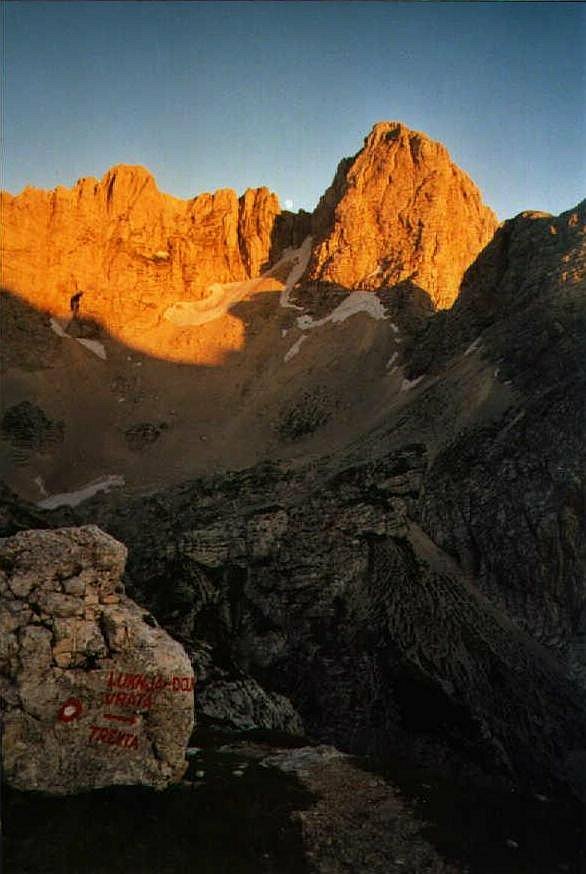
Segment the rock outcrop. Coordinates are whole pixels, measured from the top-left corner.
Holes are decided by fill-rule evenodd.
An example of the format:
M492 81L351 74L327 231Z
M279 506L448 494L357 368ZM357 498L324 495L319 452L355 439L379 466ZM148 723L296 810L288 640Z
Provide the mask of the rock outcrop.
M248 189L240 198L229 188L183 200L160 192L152 175L142 166L117 165L100 180L82 177L71 190L59 185L53 192L27 187L18 196L2 193L4 286L38 308L64 320L70 319L70 296L83 290L79 314L87 326L93 323L128 341L157 325L165 308L177 301L198 301L210 295L210 286L258 277L288 247L297 248L310 232L315 238L315 247L306 282L372 290L408 280L424 289L439 308L449 305L455 297L463 273L493 233L498 223L470 179L452 163L444 146L395 122L376 124L357 157L342 160L334 180L313 213L281 213L277 197L266 188Z
M465 274L458 299L451 310L427 322L410 343L407 370L411 379L425 373L440 373L452 357L464 352L474 342L479 349L489 347L492 357L502 365L498 372L513 379L519 387L533 391L583 369L582 343L586 320L584 301L586 290L586 200L558 216L540 212L524 212L504 223Z
M191 641L205 640L214 663L225 668L220 684L208 669L201 693L212 701L229 679L246 673L267 689L289 698L310 734L352 752L382 754L415 747L422 756L464 758L480 768L542 791L547 785L574 780L570 756L586 747L586 705L583 694L568 678L563 665L482 594L475 575L434 544L417 521L426 460L421 447L410 447L381 461L348 469L321 482L266 467L138 500L114 513L105 510L99 523L133 547L128 579L165 625ZM186 599L185 587L192 591L189 608L177 609Z
M144 167L120 165L109 170L100 181L93 178L81 178L71 190L61 186L50 192L27 187L19 196L2 193L4 265L3 282L10 289L38 307L60 317L70 318L69 298L80 289L84 294L79 312L85 320L93 320L117 334L127 320L148 322L151 311L176 300L195 300L205 297L209 284L243 280L257 275L268 261L274 220L280 211L277 197L265 188L250 189L240 198L230 188L202 194L185 201L160 192L152 175Z
M558 216L526 212L505 223L467 273L459 300L451 310L431 320L413 341L407 373L413 379L445 373L458 359L476 356L491 364L493 377L514 389L517 401L501 420L460 433L437 455L425 478L420 520L435 542L476 575L481 590L529 633L564 659L575 676L586 686L584 647L586 600L583 569L586 561L585 468L586 407L583 402L586 380L584 349L586 336L586 202Z
M262 759L260 764L295 776L311 792L316 802L308 809L294 812L293 817L299 826L305 851L316 874L342 874L345 870L357 874L389 874L394 871L421 872L432 874L459 874L464 869L444 861L425 837L423 824L416 819L397 790L379 777L364 771L357 762L326 745L277 752Z
M358 155L341 161L333 182L320 201L313 215L312 224L315 246L305 281L352 289L374 289L394 286L407 280L425 290L439 309L450 306L456 297L463 274L495 232L498 223L492 211L483 204L480 192L469 177L453 163L443 145L396 122L383 122L375 125Z
M67 794L113 785L142 784L161 788L180 778L185 770L185 750L193 725L193 671L183 648L159 627L155 619L125 596L120 582L126 559L126 548L94 526L48 531L26 531L0 541L0 627L2 634L1 673L4 720L3 749L3 772L8 783L20 790L38 790L55 794Z
M0 423L0 430L6 439L14 445L24 448L42 450L63 440L64 423L51 421L40 407L27 401L24 401L8 408L4 414Z
M278 694L269 694L252 678L236 680L219 680L206 686L198 699L198 714L214 726L226 726L244 731L257 730L279 731L292 735L301 735L303 731L302 721L287 698Z

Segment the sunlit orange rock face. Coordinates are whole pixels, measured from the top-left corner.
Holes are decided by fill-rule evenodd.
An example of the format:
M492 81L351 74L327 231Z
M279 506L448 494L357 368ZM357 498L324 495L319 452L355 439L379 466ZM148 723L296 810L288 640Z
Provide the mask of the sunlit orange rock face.
M281 213L277 197L266 188L249 189L239 198L233 190L225 189L184 200L159 192L153 177L144 167L120 165L109 170L101 180L83 178L71 190L61 186L50 192L27 188L19 195L2 194L3 245L2 284L34 306L65 320L70 318L70 297L82 289L80 315L87 325L93 322L117 339L144 352L182 362L217 364L225 354L243 347L246 335L241 319L227 311L208 324L189 327L170 325L164 314L178 302L202 301L217 293L217 285L254 279L288 247L296 248L309 232L314 240L311 261L301 284L373 290L409 280L427 291L437 307L448 307L455 299L464 272L491 237L498 223L471 180L452 163L444 146L395 122L384 122L374 126L361 153L340 163L334 180L312 215ZM246 294L281 289L282 282L266 286L246 290Z
M306 278L310 282L329 283L351 289L373 289L392 286L408 279L427 291L438 308L450 306L456 297L465 270L492 237L498 225L495 214L483 204L480 192L468 176L454 164L444 146L396 122L382 122L375 125L358 155L341 161L333 183L322 198L314 214L312 224L316 244Z
M265 188L247 191L240 199L230 188L185 201L160 192L151 174L144 167L120 165L109 170L100 182L92 178L80 179L71 190L61 186L50 192L27 188L17 197L3 193L3 285L36 306L66 319L70 314L70 297L78 290L83 290L81 316L94 320L116 336L147 351L159 342L147 338L160 323L165 307L178 300L197 300L205 297L210 284L244 280L258 275L268 260L274 220L280 211L277 197ZM234 325L229 326L230 346L234 346ZM181 337L172 337L169 342L176 343Z

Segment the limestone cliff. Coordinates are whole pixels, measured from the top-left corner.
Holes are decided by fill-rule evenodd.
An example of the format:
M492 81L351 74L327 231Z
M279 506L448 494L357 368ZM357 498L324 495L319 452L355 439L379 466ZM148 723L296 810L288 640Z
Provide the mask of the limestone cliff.
M353 158L346 158L340 164L333 182L320 201L313 215L313 231L316 243L306 280L354 289L374 289L391 286L408 280L424 289L439 308L449 307L456 297L463 274L496 230L498 223L492 211L483 204L480 192L468 176L454 164L444 146L396 122L383 122L374 126L361 151Z
M240 200L233 190L225 189L184 201L159 191L152 175L144 167L120 165L109 170L100 182L93 178L80 179L71 190L60 186L49 192L27 187L18 197L3 193L4 255L3 284L38 307L62 317L69 316L69 299L79 289L83 290L82 314L119 334L121 323L130 318L150 323L149 316L167 302L203 298L209 284L243 280L258 275L269 256L273 221L280 211L277 197L265 188L247 190Z
M141 166L119 165L110 169L101 180L81 178L71 190L61 186L50 192L28 187L18 196L3 193L3 285L29 302L57 317L68 318L70 297L83 289L81 314L127 342L158 327L164 307L176 302L207 298L210 285L255 278L289 246L298 247L307 233L314 235L314 249L306 281L367 290L392 286L407 279L426 290L438 307L448 306L455 299L463 273L492 235L498 223L470 179L452 163L444 146L398 123L386 122L375 125L359 155L342 160L333 182L320 201L313 215L281 213L277 197L266 188L248 189L240 198L229 188L183 200L160 192L151 173Z

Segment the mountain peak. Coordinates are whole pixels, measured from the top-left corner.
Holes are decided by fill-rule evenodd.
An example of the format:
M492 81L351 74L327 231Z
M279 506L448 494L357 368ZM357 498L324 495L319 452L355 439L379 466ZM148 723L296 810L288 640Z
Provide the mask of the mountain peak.
M130 177L144 179L154 179L154 177L150 170L142 165L135 165L120 163L109 168L104 175L102 181L104 182L113 177L120 177L118 178Z
M377 146L382 141L386 141L390 142L402 139L406 141L415 139L427 141L433 143L443 149L442 144L434 140L423 132L412 129L400 121L393 121L381 121L374 124L370 132L364 140L365 147L370 148Z
M400 121L379 121L374 124L370 132L364 140L365 145L373 145L388 134L399 135L403 132L410 133L410 129Z
M499 225L495 215L484 205L480 192L469 177L453 163L443 145L397 121L382 121L374 125L358 154L341 162L334 181L321 200L314 215L313 227L317 242L307 276L311 282L351 289L375 290L408 281L425 291L438 308L450 306L457 294L464 273Z

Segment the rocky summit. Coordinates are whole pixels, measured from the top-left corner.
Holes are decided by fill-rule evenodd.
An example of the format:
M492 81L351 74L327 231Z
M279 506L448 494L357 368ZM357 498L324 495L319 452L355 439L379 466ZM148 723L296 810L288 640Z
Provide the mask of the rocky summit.
M451 160L444 146L395 122L376 124L360 154L342 161L331 186L324 194L313 215L282 213L276 196L266 188L249 189L240 197L230 188L198 195L187 202L160 192L152 175L144 167L120 165L109 170L102 179L82 178L70 190L61 186L50 192L27 187L19 196L2 193L4 269L3 282L7 288L30 304L57 317L70 318L69 298L80 289L84 291L83 314L126 342L140 343L139 335L153 329L167 308L179 301L193 302L207 299L216 285L256 278L277 262L285 247L300 244L306 235L313 235L312 256L304 279L348 290L387 288L407 280L424 289L439 308L452 304L464 272L493 233L498 223L471 180ZM159 337L158 352L164 354L172 339Z
M529 210L498 225L478 190L441 145L395 121L375 125L356 156L344 159L313 214L283 212L267 188L201 195L184 202L160 193L146 170L121 167L67 189L6 196L3 383L0 449L4 480L0 521L9 643L6 669L14 769L23 730L44 756L49 749L38 731L69 697L85 701L98 677L197 676L197 733L277 733L304 750L293 757L318 798L311 812L295 817L323 872L345 871L340 853L356 872L421 871L415 850L391 857L363 854L359 838L341 840L344 815L332 786L347 778L382 802L364 815L364 835L400 826L378 777L399 781L404 763L450 786L441 804L450 811L456 785L485 800L491 791L523 803L580 805L586 797L586 535L584 482L586 413L586 202L555 216ZM113 588L100 598L100 556L69 563L69 550L81 555L80 537L129 551L122 584L139 609ZM501 844L524 860L516 867L500 857L473 872L554 872L557 863L507 834ZM82 751L116 756L127 768L133 754L96 720L96 735ZM128 697L127 708L148 734L165 726ZM365 757L379 776L365 783L339 753ZM316 814L325 797L338 832L325 841ZM119 652L113 613L135 634L136 646ZM182 701L180 743L189 729L186 697L171 692L160 705ZM18 565L47 543L48 567ZM158 785L160 759L131 779ZM59 766L43 784L68 788ZM69 737L73 723L60 722L50 739ZM87 590L102 618L85 617ZM291 754L279 748L272 762L288 762ZM178 751L164 777L180 770ZM33 680L23 677L23 659L29 659Z
M409 281L424 290L439 309L449 307L455 299L464 273L480 250L491 238L498 224L494 213L483 204L481 194L470 178L452 162L444 146L421 133L413 131L398 122L383 122L375 125L359 154L341 161L333 182L320 201L313 216L316 244L307 274L307 279L344 288L376 289L395 286L404 281Z

